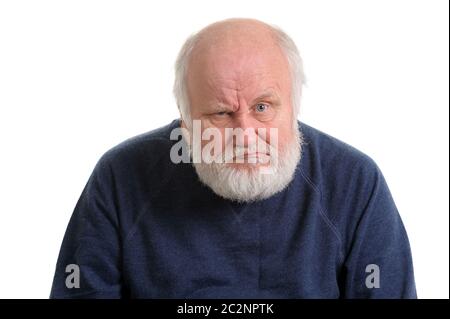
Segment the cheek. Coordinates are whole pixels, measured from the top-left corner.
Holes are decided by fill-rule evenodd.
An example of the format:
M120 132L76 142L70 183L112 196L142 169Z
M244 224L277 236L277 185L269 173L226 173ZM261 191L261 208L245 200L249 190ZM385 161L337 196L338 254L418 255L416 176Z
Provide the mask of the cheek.
M292 140L293 136L292 129L293 118L292 117L292 113L288 111L284 111L286 112L283 112L272 121L267 129L269 132L269 127L276 128L277 128L278 145L282 147L283 145L288 143Z
M290 124L292 123L293 117L293 112L291 107L289 106L281 113L278 120L279 120L280 124L284 126L289 123Z
M276 147L278 150L283 151L292 141L294 137L294 135L291 126L292 128L291 122L289 122L284 125L280 126L276 126L277 130L271 131L268 139L267 142Z
M283 128L283 129L279 131L279 142L281 145L285 145L291 142L291 141L293 137L292 130L289 125L289 129Z
M201 142L202 148L206 145L208 144L213 145L213 144L220 148L224 149L223 148L225 144L225 136L224 129L222 128L218 128L212 125L207 121L206 120L202 120L202 128L201 137L205 137L205 139L201 138ZM203 135L206 129L216 132L213 134L207 134Z

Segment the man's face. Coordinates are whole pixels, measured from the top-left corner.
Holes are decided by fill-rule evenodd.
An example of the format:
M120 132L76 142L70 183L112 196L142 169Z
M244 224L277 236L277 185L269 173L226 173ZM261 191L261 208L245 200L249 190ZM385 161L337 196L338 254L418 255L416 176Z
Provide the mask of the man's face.
M214 162L192 162L200 180L221 197L235 201L248 202L265 199L283 190L292 180L301 157L301 135L294 120L291 101L291 79L288 61L267 26L254 21L244 20L234 20L212 25L203 32L191 53L187 71L187 85L191 119L201 121L201 134L213 130L220 133L212 138L220 140L219 155L213 154ZM202 151L208 148L211 143L209 139L201 139ZM194 123L183 123L195 137ZM196 143L191 143L192 154L198 153ZM243 133L234 137L236 131ZM228 133L233 130L232 138Z
M284 146L293 140L293 115L291 101L291 79L287 60L278 46L274 44L272 39L261 38L253 43L234 41L220 41L195 51L190 61L187 81L189 99L191 107L191 118L201 120L203 130L210 128L217 128L221 133L223 148L231 141L225 141L225 128L237 128L254 130L256 136L268 144L271 143L270 128L276 128L278 135L278 145L273 146L282 153ZM249 158L245 155L245 164L227 164L239 169L255 168L255 164L247 164ZM234 140L233 146L247 147L255 141L247 137L241 142ZM257 135L260 128L265 128L266 133ZM261 157L265 155L256 153L250 156ZM210 141L202 141L203 146Z

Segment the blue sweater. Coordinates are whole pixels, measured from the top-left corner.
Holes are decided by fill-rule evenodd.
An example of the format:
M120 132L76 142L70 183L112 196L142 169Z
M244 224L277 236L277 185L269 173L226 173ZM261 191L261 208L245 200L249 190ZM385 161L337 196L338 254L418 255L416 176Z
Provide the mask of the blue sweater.
M346 144L305 124L299 123L305 142L294 179L285 190L267 199L253 203L241 204L221 198L200 182L191 164L172 164L169 156L171 146L178 141L171 141L169 136L172 129L180 125L177 119L169 125L128 140L108 151L98 162L77 204L65 234L57 264L50 298L416 298L412 261L407 235L385 180L377 165L367 156ZM75 285L74 275L79 275L79 285ZM75 264L80 272L71 270Z

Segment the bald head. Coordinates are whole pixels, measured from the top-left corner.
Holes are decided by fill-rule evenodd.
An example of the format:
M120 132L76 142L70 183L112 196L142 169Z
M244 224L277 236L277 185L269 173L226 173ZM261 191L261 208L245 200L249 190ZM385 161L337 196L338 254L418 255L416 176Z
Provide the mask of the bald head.
M201 30L197 35L197 39L194 51L199 51L218 46L229 46L227 47L238 46L254 47L266 45L275 46L278 46L274 33L274 29L270 26L260 21L251 19L229 19L217 22L210 25Z
M191 56L187 63L188 73L187 79L188 87L196 80L200 78L206 80L213 78L222 78L227 81L234 81L237 89L250 84L252 76L257 79L254 75L270 71L264 69L268 66L273 65L274 71L281 70L286 73L286 77L289 81L289 68L286 57L275 40L272 28L265 24L256 20L242 19L231 19L212 24L201 31L198 35L196 43L192 51ZM187 89L190 93L191 88Z

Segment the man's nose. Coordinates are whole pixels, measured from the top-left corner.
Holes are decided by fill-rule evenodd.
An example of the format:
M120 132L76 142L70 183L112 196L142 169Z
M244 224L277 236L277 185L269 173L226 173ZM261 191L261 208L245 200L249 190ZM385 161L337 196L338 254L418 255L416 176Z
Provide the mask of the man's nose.
M241 113L235 112L233 119L233 127L234 129L238 128L242 130L243 136L236 139L236 143L242 146L246 146L251 145L256 143L257 139L258 130L259 124L257 120L253 118L250 114L246 113Z
M235 112L233 117L234 123L233 123L235 128L249 129L254 129L256 124L253 118L246 112Z

